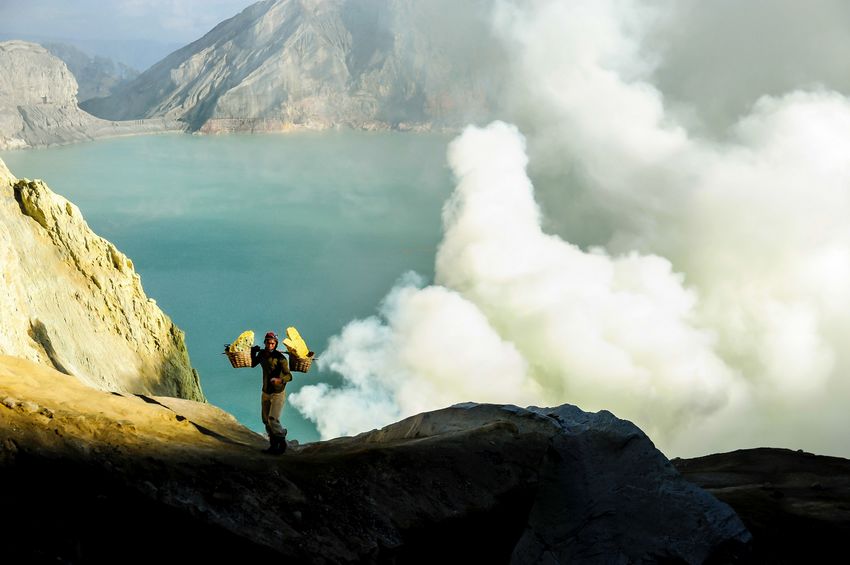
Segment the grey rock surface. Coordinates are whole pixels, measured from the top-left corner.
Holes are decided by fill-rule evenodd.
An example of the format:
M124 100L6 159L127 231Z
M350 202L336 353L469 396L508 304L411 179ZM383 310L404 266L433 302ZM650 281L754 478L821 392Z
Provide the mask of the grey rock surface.
M489 41L489 0L472 0L467 2L396 0L267 0L253 5L213 29L202 38L167 57L108 98L89 100L82 106L96 116L116 120L161 117L184 120L192 131L278 131L293 128L320 129L343 126L367 129L423 129L459 126L491 116L503 71L503 55L495 41ZM435 14L452 13L452 18L434 18Z
M92 232L77 206L51 191L43 182L15 178L0 159L0 321L0 354L12 355L47 365L100 389L172 396L203 400L198 376L190 363L183 334L145 293L131 260L109 242Z
M80 109L77 103L78 84L73 75L62 61L37 44L15 40L0 42L0 149L12 149L72 143L101 137L182 130L182 124L162 119L117 122L98 119Z

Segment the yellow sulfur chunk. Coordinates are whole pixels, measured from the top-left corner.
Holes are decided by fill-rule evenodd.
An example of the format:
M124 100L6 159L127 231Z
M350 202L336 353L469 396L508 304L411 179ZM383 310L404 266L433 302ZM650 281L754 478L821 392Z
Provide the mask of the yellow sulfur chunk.
M306 358L309 352L309 350L306 344L295 327L288 327L286 330L287 337L283 339L282 343L285 345L289 353L302 358Z
M246 351L250 350L254 343L254 331L248 330L239 335L237 339L232 343L230 347L230 351Z

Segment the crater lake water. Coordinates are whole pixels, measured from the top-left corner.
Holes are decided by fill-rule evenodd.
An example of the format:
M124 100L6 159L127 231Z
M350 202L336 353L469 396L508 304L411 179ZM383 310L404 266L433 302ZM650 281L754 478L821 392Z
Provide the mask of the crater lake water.
M258 343L269 329L282 334L287 326L295 326L319 357L328 340L352 319L371 315L399 276L410 270L432 279L436 249L441 236L441 206L452 190L452 177L446 161L447 135L335 131L268 135L203 136L174 134L117 138L54 148L0 152L0 156L17 178L42 178L50 188L78 205L93 231L111 241L133 260L147 293L185 333L192 364L200 373L202 387L209 401L233 414L241 423L262 434L259 412L261 369L233 369L221 351L244 330L254 329ZM320 439L315 426L287 404L281 417L291 439L308 442ZM307 374L295 373L287 393L318 382L339 385L339 375L321 371L315 362Z

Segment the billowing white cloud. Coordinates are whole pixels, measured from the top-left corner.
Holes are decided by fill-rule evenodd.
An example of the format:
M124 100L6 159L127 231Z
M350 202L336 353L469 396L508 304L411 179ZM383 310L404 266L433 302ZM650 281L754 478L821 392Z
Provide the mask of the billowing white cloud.
M455 292L440 286L422 287L423 281L415 274L407 273L382 303L378 316L352 322L332 341L319 360L322 366L345 375L345 387L333 389L324 385L308 386L291 395L290 402L316 423L323 438L351 434L383 425L409 415L450 405L464 398L477 398L483 402L520 403L529 404L540 398L536 384L527 379L527 364L514 346L501 338L492 328L483 314L471 303Z
M764 98L720 140L694 134L666 105L661 90L652 84L660 59L647 53L647 39L659 13L634 0L542 0L501 5L495 16L496 30L511 53L514 82L505 94L507 114L527 136L528 148L515 128L502 124L466 131L450 148L449 157L458 185L446 209L434 285L422 288L405 283L393 290L376 318L351 323L323 356L347 381L341 390L306 388L291 400L329 435L359 431L423 409L457 401L492 401L489 359L499 359L499 374L512 389L505 400L518 404L571 402L587 409L606 408L641 425L670 454L691 454L756 445L774 445L847 455L850 327L850 100L823 87ZM332 400L355 408L380 398L383 411L368 422L346 426L337 423L349 413L330 410ZM432 344L468 355L462 371L436 370ZM547 200L563 217L537 208L525 163L547 183ZM580 248L541 228L547 224L594 244Z
M345 388L307 387L290 398L292 403L317 423L323 436L360 431L418 412L468 400L527 404L549 404L580 400L584 407L598 409L616 406L664 437L673 425L685 425L695 417L720 408L735 391L732 372L714 353L714 335L693 325L696 298L665 258L633 254L612 258L600 249L588 253L540 229L541 218L525 168L526 162L523 139L516 128L497 122L485 129L469 128L450 148L450 162L459 183L444 212L445 237L438 254L436 284L422 288L405 278L386 298L379 316L350 323L322 356L324 365L346 376ZM367 428L360 427L364 412L369 413ZM360 413L355 422L346 415Z

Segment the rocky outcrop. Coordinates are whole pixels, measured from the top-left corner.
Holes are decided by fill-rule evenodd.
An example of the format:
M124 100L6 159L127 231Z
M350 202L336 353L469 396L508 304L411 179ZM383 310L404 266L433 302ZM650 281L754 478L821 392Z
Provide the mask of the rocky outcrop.
M416 563L421 562L540 563L701 563L735 558L745 551L751 537L730 508L682 478L640 430L606 412L587 414L572 406L526 410L508 406L466 404L423 414L359 436L300 446L293 443L282 457L261 452L267 442L212 406L168 398L111 394L84 387L70 377L17 358L0 357L0 474L5 483L17 486L4 496L4 507L17 510L5 533L17 542L3 556L25 561L103 562L125 553L130 539L135 561L187 558L246 561L258 558L295 563ZM57 528L47 536L40 527L45 506Z
M102 137L179 130L183 127L177 123L162 119L115 122L98 119L80 109L77 104L77 82L65 64L40 45L21 41L0 42L0 149L11 149L62 144Z
M341 126L369 129L422 129L458 126L490 116L501 79L503 54L495 41L489 41L488 0L465 2L402 0L267 0L253 5L219 25L202 38L169 56L108 98L88 100L83 107L95 115L110 119L132 119L164 116L185 121L190 129L208 132L231 131L275 131L298 127L319 129ZM434 16L451 12L452 18Z
M671 461L684 477L712 493L735 509L753 536L752 563L829 563L846 550L846 541L850 535L850 460L785 449L758 448L741 450L691 459L675 459Z
M17 180L0 160L0 321L0 353L17 356L50 366L89 385L107 390L166 395L203 400L198 375L191 366L182 333L145 293L131 261L112 244L93 233L76 206L52 192L42 181Z
M73 75L78 85L77 97L81 102L91 98L108 96L114 88L128 82L140 73L124 64L102 56L90 56L72 45L61 43L49 42L42 44L50 53L64 62Z

